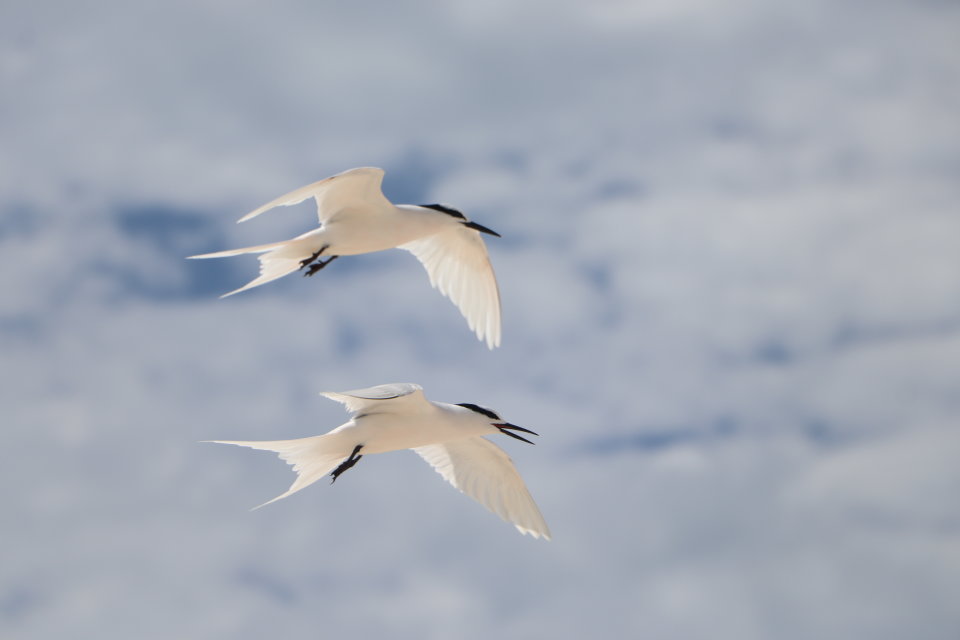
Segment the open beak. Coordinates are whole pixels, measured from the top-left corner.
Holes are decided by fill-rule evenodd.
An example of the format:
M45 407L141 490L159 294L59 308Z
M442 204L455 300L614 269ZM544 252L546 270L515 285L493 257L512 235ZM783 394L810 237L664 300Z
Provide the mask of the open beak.
M510 423L494 423L495 426L504 434L530 444L534 444L533 442L523 437L511 432L510 430L520 431L534 435L540 435L533 431Z
M464 226L478 231L484 233L492 235L498 237L502 237L498 233L486 227L475 222L470 221L464 223Z

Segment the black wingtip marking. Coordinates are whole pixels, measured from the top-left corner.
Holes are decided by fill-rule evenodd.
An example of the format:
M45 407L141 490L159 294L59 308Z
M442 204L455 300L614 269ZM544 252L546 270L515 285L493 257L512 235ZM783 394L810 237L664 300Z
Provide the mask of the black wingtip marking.
M500 420L501 418L495 413L487 409L471 403L458 403L458 405L473 411L494 420Z

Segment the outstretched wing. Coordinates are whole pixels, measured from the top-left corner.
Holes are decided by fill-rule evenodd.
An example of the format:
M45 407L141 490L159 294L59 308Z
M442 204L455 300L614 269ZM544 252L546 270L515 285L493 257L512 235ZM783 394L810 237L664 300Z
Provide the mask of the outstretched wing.
M509 456L495 444L481 436L420 447L413 449L452 485L516 527L520 532L550 540L551 534L538 508Z
M381 185L384 174L382 169L374 167L362 167L349 170L300 188L277 198L242 217L238 222L244 222L278 206L288 206L298 204L310 197L315 198L318 211L318 219L322 225L337 213L350 206L365 205L380 208L390 204L381 191Z
M419 385L412 383L391 383L363 389L339 392L323 392L319 394L335 401L342 403L351 414L380 412L385 411L416 411L429 405Z
M456 305L480 340L485 340L490 350L500 345L501 331L501 319L500 296L494 272L483 240L478 232L463 226L458 226L400 246L411 253L423 264L428 274L431 284Z

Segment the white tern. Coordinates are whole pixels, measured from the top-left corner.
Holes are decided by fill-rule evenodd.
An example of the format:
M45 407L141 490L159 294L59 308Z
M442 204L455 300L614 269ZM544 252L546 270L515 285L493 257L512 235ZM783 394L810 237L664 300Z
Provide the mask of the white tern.
M394 248L405 249L418 258L427 271L431 284L456 305L477 337L491 348L499 346L501 338L500 296L494 272L480 232L499 237L497 233L466 218L460 211L441 204L411 205L394 205L382 194L381 187L384 171L374 167L363 167L349 170L295 190L264 205L242 217L238 222L244 222L278 206L296 205L311 197L315 198L320 227L289 240L199 255L190 258L216 258L259 252L260 274L246 285L228 293L224 297L264 284L299 270L307 276L312 276L339 256L362 254Z
M471 403L449 404L427 400L420 386L412 383L396 383L349 391L321 393L327 397L343 404L352 415L349 421L323 435L290 440L268 441L210 441L275 452L292 467L298 476L287 491L261 506L289 496L329 474L334 481L366 455L412 448L452 485L516 527L522 533L550 539L550 530L509 456L500 448L482 436L501 433L526 442L531 441L513 432L537 433L504 421L496 412Z

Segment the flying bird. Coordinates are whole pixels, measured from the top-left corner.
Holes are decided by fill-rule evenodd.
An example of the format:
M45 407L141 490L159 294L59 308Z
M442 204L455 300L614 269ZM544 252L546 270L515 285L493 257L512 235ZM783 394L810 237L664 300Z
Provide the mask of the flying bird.
M374 167L363 167L349 170L295 190L277 198L242 217L238 222L244 222L278 206L296 205L311 197L315 198L320 227L289 240L199 255L189 256L193 259L226 257L250 253L259 253L260 275L247 284L221 297L226 297L277 279L296 271L303 271L305 276L312 276L338 257L400 248L411 252L425 267L431 284L456 305L477 337L491 349L499 346L501 337L499 289L481 233L501 237L496 232L466 218L460 211L441 204L409 205L394 205L382 194L381 187L384 171Z
M286 492L265 503L261 507L291 495L329 474L334 482L365 455L411 448L452 485L516 527L522 533L550 539L550 532L538 508L508 455L496 445L482 436L500 433L533 444L515 431L536 435L533 431L506 422L495 412L472 403L452 404L428 401L419 385L410 383L395 383L342 392L325 392L321 394L344 405L352 417L349 421L325 434L300 439L273 441L208 441L275 452L295 470L297 478Z

